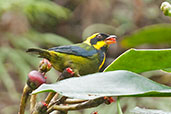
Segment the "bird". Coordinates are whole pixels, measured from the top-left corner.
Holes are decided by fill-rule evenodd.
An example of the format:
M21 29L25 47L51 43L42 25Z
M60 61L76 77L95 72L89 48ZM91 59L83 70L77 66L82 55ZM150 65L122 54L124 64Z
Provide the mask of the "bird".
M67 68L71 68L75 74L79 76L81 75L85 75L95 73L99 71L102 67L104 64L106 60L106 55L109 45L116 43L116 39L117 37L116 35L112 35L101 33L94 33L93 35L89 36L86 40L81 43L74 44L54 47L48 49L34 48L30 48L25 52L31 52L39 55L38 57L47 59L51 64L53 68L60 72L64 71Z

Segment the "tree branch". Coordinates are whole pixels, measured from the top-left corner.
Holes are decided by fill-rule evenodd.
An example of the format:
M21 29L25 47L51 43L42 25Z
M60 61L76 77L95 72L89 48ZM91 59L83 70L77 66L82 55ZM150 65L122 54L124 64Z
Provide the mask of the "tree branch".
M47 110L47 113L49 113L55 110L64 111L74 110L78 110L88 108L96 107L105 102L105 99L103 98L97 98L97 99L86 101L82 103L78 104L70 105L54 105Z

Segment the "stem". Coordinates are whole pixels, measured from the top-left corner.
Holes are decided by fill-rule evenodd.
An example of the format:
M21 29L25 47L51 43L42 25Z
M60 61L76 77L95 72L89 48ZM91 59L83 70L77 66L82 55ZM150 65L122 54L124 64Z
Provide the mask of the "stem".
M22 95L20 103L20 108L18 114L24 114L25 109L27 101L28 97L29 99L29 95L32 91L32 89L26 84L25 84Z
M53 105L57 104L55 105L63 104L68 97L63 96L58 100L56 101L51 103L48 107L49 108Z
M56 92L50 92L46 98L45 101L45 103L49 104L53 97L55 96Z
M58 78L56 81L56 82L64 79L72 77L72 75L66 71L66 68ZM48 105L52 99L55 95L57 93L53 92L50 92L46 98L45 101Z
M81 103L87 101L87 100L74 99L68 99L63 103L68 104L76 104Z
M68 97L63 96L61 98L57 100L58 94L55 95L53 99L53 101L51 101L52 103L48 106L48 108L56 104L56 105L59 105L59 104L64 104L64 103ZM58 111L58 113L57 114L67 114L68 113L68 111ZM55 101L55 102L52 102ZM56 100L57 100L57 101Z
M32 112L36 104L37 95L31 95L30 102L30 112Z
M123 114L120 104L120 98L118 96L117 102L117 106L118 114Z
M74 110L78 110L88 108L96 107L103 103L104 103L105 99L104 101L104 98L97 98L97 99L86 101L82 103L78 104L70 105L65 106L67 105L54 105L47 110L47 113L50 113L55 110L64 111Z

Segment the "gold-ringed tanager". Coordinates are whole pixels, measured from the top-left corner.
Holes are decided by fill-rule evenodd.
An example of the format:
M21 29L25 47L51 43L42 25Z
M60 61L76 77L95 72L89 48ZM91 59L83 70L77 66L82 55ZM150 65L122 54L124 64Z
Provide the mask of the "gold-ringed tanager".
M69 67L70 68L78 75L84 75L94 73L99 71L105 62L106 58L106 53L108 48L110 44L112 44L116 43L116 36L114 35L110 35L102 33L96 33L94 34L81 43L71 45L54 47L49 49L45 49L33 48L28 49L27 52L33 52L39 55L39 57L44 58L49 60L49 61L55 69L61 72L65 69Z

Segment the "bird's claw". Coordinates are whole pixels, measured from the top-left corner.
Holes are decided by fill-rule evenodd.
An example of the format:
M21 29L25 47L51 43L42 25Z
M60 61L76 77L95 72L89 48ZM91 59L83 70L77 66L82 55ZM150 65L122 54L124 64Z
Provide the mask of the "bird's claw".
M70 74L71 74L72 77L75 73L74 71L73 73L73 71L69 66L67 69L66 67L66 71Z

